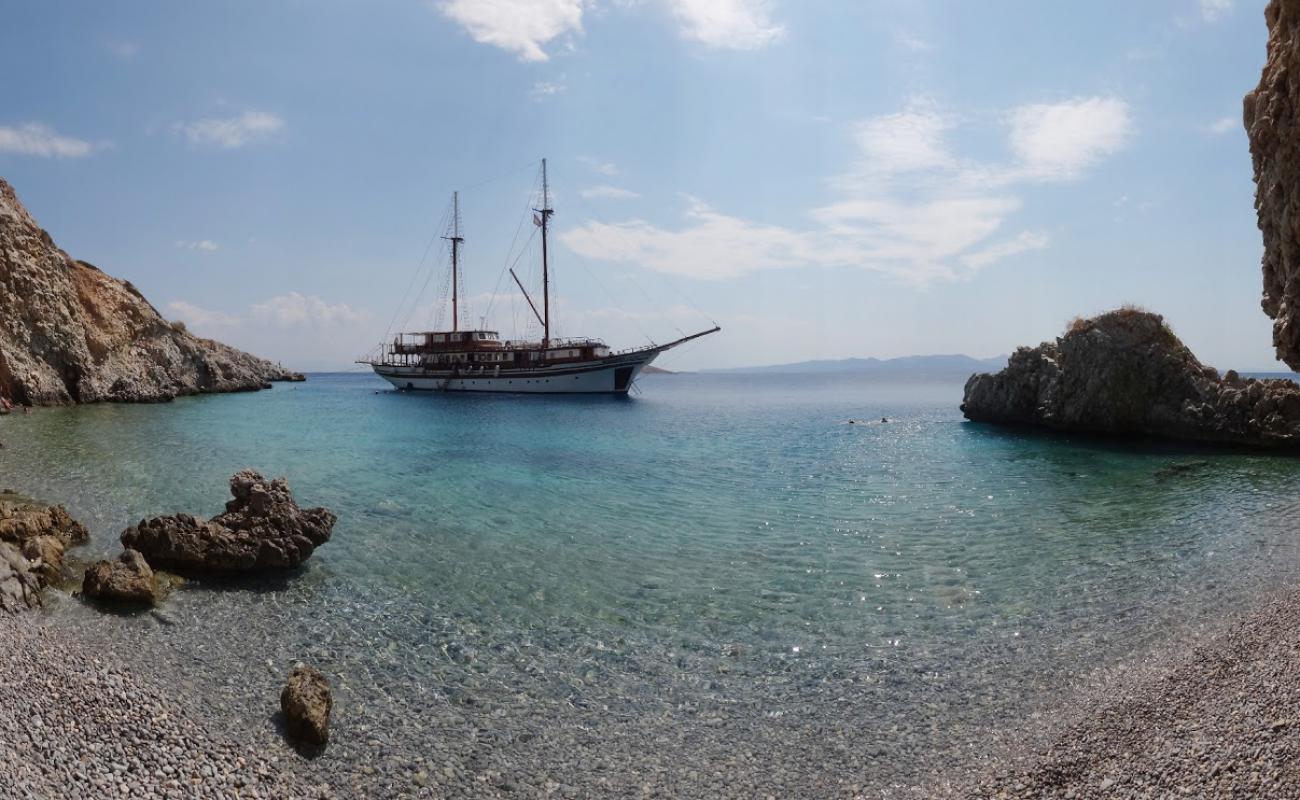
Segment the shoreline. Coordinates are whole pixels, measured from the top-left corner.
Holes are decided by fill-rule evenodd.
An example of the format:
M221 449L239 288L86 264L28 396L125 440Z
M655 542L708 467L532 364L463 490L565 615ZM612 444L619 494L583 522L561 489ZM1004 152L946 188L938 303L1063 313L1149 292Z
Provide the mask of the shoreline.
M937 775L917 793L919 797L1100 798L1139 796L1300 797L1300 586L1269 592L1247 608L1210 621L1205 635L1161 645L1118 670L1108 670L1086 686L1069 693L998 752L988 754L985 764L962 777Z

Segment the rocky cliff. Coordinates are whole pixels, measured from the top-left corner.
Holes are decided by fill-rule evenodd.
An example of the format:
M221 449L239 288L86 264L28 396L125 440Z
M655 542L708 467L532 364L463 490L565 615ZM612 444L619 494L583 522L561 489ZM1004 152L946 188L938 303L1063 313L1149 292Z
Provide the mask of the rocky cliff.
M1300 0L1271 0L1264 13L1268 27L1267 60L1258 86L1244 97L1244 122L1248 133L1256 183L1256 208L1264 245L1262 309L1274 320L1273 341L1277 356L1294 369L1300 370Z
M1033 348L1018 348L1000 373L973 375L966 384L962 411L970 420L1031 425L1063 431L1075 431L1106 435L1140 435L1275 448L1300 448L1300 387L1291 381L1244 378L1229 370L1222 379L1216 370L1200 363L1157 314L1127 307L1089 319L1076 320L1064 336Z
M195 338L178 323L168 323L131 283L111 277L89 263L72 259L41 229L19 201L12 187L0 178L0 396L35 405L107 401L152 402L197 393L254 390L291 376L275 364L208 339Z

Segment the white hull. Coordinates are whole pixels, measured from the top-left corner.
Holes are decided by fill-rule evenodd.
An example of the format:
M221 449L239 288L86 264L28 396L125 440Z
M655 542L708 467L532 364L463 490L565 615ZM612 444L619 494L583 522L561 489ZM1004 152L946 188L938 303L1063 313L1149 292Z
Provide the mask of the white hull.
M640 372L659 354L658 349L625 356L616 356L598 361L568 364L525 370L495 370L490 368L449 371L436 371L417 366L373 365L375 372L400 390L462 392L556 394L627 394Z

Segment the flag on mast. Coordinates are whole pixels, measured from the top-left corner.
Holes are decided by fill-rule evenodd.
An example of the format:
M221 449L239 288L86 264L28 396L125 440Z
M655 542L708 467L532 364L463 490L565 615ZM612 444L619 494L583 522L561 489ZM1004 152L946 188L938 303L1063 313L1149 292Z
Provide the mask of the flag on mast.
M542 227L542 221L539 215L535 213L533 217L533 221L536 227Z

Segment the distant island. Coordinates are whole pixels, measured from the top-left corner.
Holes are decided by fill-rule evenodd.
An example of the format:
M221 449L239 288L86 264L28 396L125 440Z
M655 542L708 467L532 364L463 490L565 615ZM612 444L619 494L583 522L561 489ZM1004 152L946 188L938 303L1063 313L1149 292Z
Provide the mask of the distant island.
M851 358L832 360L814 360L774 365L712 369L703 371L712 374L730 373L847 374L916 378L959 377L964 379L974 373L1000 369L1006 365L1008 357L1004 355L985 359L979 359L955 353L954 355L916 355L889 359L867 358Z

